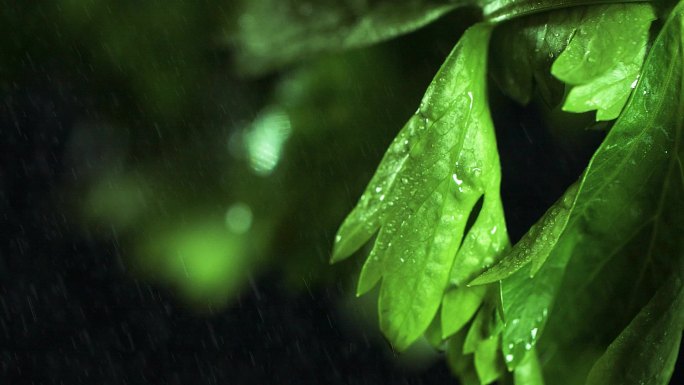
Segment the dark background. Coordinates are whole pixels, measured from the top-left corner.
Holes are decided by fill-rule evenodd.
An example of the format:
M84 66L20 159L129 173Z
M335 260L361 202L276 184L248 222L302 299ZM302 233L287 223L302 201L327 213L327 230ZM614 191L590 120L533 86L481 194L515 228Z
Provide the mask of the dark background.
M96 25L77 26L54 15L48 7L5 6L0 86L0 382L8 384L290 384L311 383L342 384L429 384L456 383L442 359L418 354L412 364L397 357L380 338L376 326L349 326L350 311L340 304L349 297L362 257L333 268L326 264L336 227L357 199L391 138L416 107L424 89L457 38L470 16L449 17L419 32L379 46L375 51L354 51L355 59L329 55L256 78L240 76L231 64L234 53L229 46L207 44L211 16L197 16L198 22L179 29L181 35L196 34L186 42L177 41L167 46L153 40L156 51L129 60L124 57L101 58ZM97 224L85 223L73 212L105 154L119 136L129 137L124 162L131 167L161 158L170 165L162 171L181 176L201 170L207 175L192 182L202 184L199 192L184 183L165 188L180 192L169 210L192 204L194 196L255 196L255 213L277 211L265 249L271 261L245 280L244 286L227 305L192 307L180 298L175 288L134 273L131 251L138 235ZM595 131L573 142L559 143L538 117L538 106L518 107L492 88L491 94L504 173L503 196L511 238L517 239L580 173L602 133ZM315 95L290 108L317 118L311 135L306 125L288 142L284 162L268 182L244 174L246 166L236 159L230 161L228 176L207 166L214 164L209 144L239 130L238 121L253 119L261 108L277 99L277 86L301 67L332 64L357 68L344 73L342 82L350 93L337 95L333 84L312 89ZM114 135L93 143L90 155L81 148L76 158L70 146L75 130L83 121L115 125ZM112 11L137 32L129 47L139 49L135 41L154 31L154 20L130 21L127 5ZM349 77L379 63L397 73L369 83ZM350 94L375 99L374 106L344 105ZM337 122L324 115L333 105L352 110ZM178 98L155 102L158 93L171 92L181 88ZM156 69L178 75L147 75L145 66ZM215 122L232 122L217 132ZM189 62L180 59L196 54L199 58ZM214 180L228 178L227 188ZM334 127L328 131L319 127L327 122ZM313 99L324 105L307 106ZM404 84L386 83L404 79Z

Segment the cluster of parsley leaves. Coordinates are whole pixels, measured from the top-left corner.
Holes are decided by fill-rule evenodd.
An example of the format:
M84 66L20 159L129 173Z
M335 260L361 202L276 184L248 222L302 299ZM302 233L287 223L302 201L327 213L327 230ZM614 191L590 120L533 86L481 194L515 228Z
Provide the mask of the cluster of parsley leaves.
M423 336L445 353L451 368L463 384L486 384L498 381L518 384L667 384L673 371L684 326L684 137L684 2L591 1L581 0L488 0L438 1L410 0L282 1L274 11L270 0L247 1L238 31L243 47L243 59L253 71L270 68L316 52L362 46L414 30L459 7L478 7L484 19L466 30L428 88L418 109L393 141L364 193L337 233L332 262L344 260L376 236L359 278L357 295L364 294L380 283L379 310L381 330L396 349L403 350ZM487 80L493 79L504 93L520 103L528 103L534 93L572 113L595 111L597 121L615 121L581 176L514 246L509 240L500 193L501 173L495 133L487 97ZM266 11L278 16L268 26L258 22Z

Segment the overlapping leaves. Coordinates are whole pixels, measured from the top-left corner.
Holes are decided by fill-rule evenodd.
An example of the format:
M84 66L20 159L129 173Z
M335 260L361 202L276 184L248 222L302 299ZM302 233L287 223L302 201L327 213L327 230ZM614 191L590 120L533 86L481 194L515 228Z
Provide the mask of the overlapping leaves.
M494 261L508 242L499 193L500 169L493 128L486 99L486 48L492 26L481 24L469 29L446 61L429 87L420 107L393 142L358 204L341 226L336 240L333 261L341 260L363 245L378 231L376 242L363 268L359 282L358 294L363 294L382 279L379 302L381 329L398 349L404 349L424 332L434 317L447 287L463 288L464 283ZM481 198L482 207L468 232L464 234L467 220ZM481 298L464 295L476 311ZM452 300L448 303L456 306L461 302Z
M563 85L557 79L574 86L565 102L564 109L571 112L582 112L598 109L597 120L610 120L616 118L635 84L646 50L649 26L654 17L652 8L647 4L609 4L607 5L583 6L513 20L502 25L495 31L490 52L493 57L492 75L504 92L520 103L525 104L529 102L535 87L550 105L558 104L564 96ZM627 25L631 33L624 33Z
M551 69L552 74L567 84L573 86L566 98L562 109L572 112L582 112L597 110L596 120L611 120L617 118L626 102L632 90L636 85L646 51L649 37L649 27L655 16L649 4L615 4L595 8L590 11L577 26L567 47L554 63ZM625 28L629 28L630 33L625 33Z
M517 384L543 384L542 371L557 383L665 383L671 372L683 326L682 293L684 242L684 174L681 130L684 102L681 4L672 11L654 40L649 32L656 13L647 4L586 5L587 1L498 1L474 1L490 24L478 24L466 32L429 87L419 109L395 138L356 207L342 224L334 246L333 263L348 257L376 235L371 252L363 267L356 294L362 295L381 281L379 305L381 329L396 348L403 350L429 328L429 340L445 348L452 368L464 383L489 383L501 377L505 360ZM618 119L582 175L513 248L509 248L499 191L500 167L486 93L488 42L494 23L525 15L532 15L497 26L491 49L493 75L506 94L525 104L536 90L551 103L565 99L563 109L572 112L597 111L597 120ZM465 2L401 2L396 5L362 1L337 4L355 17L339 19L339 9L326 18L307 18L308 10L298 10L302 27L273 46L247 46L254 57L263 56L267 67L333 45L338 49L372 43L418 27ZM243 35L268 31L245 20ZM321 39L284 44L316 30ZM290 17L292 4L286 3L285 20ZM564 12L541 12L571 6ZM255 11L268 2L254 2ZM647 344L637 347L639 334Z
M551 75L550 69L554 61L563 51L572 37L577 24L581 21L586 11L587 7L580 7L567 10L545 13L532 17L518 18L502 24L495 30L492 40L490 52L492 57L492 76L498 85L504 93L521 104L528 104L535 90L543 97L548 104L554 105L560 102L563 96L563 85Z
M542 330L557 294L562 298L562 305L556 305L565 317L560 317L566 325L558 327L562 332L575 337L595 326L596 319L591 314L627 319L634 315L634 307L644 300L644 293L653 293L659 282L651 277L667 277L668 269L677 264L684 250L678 238L683 222L681 155L682 78L681 33L678 24L679 16L675 13L654 44L632 100L594 156L578 185L570 189L562 201L551 208L538 224L543 229L533 228L503 261L475 281L482 284L515 273L501 283L504 313L509 321L504 331L503 350L512 367L522 359L527 347L534 345ZM601 309L610 309L611 302L626 298L629 307L616 314L607 314ZM526 262L542 261L547 261L537 273L539 263L534 263L531 270L520 269ZM631 282L624 291L615 289L621 282ZM588 289L600 289L606 298L599 297ZM576 333L567 327L568 323L576 326ZM583 319L592 319L593 326L587 325ZM633 250L644 245L636 256ZM565 290L559 290L564 279ZM567 228L559 230L559 223Z

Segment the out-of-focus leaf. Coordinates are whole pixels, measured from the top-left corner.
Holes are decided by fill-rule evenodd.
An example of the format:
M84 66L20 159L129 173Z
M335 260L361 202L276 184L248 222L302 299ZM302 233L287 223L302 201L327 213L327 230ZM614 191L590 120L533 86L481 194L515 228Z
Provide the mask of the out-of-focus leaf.
M615 4L610 6L600 7L600 11L588 13L574 33L568 45L554 63L551 69L554 76L566 83L573 86L566 98L562 109L572 112L585 112L597 109L596 120L611 120L618 117L637 81L639 72L643 64L648 42L650 24L656 17L650 4ZM629 33L625 33L625 26L629 26Z
M526 356L516 368L514 372L514 379L515 385L544 385L543 374L535 349L530 350Z
M235 38L240 49L238 60L241 67L245 72L256 73L266 71L313 54L330 51L365 46L413 31L433 21L457 7L466 5L471 2L464 0L444 2L421 0L381 1L330 0L299 1L295 0L244 0Z
M440 314L438 311L435 317L426 330L424 334L425 338L431 346L437 349L442 349L443 347L444 340L442 336L441 323L441 319Z
M410 32L432 22L448 12L463 6L480 7L486 20L500 22L531 14L586 4L586 0L548 0L542 1L520 0L403 0L399 1L317 0L304 2L293 0L244 0L238 8L239 20L231 23L225 29L227 40L236 42L239 48L238 61L243 70L250 73L259 73L317 53L365 46ZM609 2L609 0L594 0L599 4Z
M475 352L480 344L484 341L497 335L502 331L503 324L495 305L496 300L490 295L484 301L484 303L473 320L470 324L463 345L463 352L466 354Z
M475 287L460 287L451 289L446 292L443 299L441 315L441 325L442 337L445 338L459 331L475 314L479 308L484 298L486 291L485 286L477 286Z
M452 372L457 375L462 385L481 385L474 364L474 356L471 354L464 354L464 341L466 337L465 329L460 331L448 339L446 349L446 357L447 363Z
M477 274L487 265L493 263L508 242L499 194L500 174L495 138L486 99L486 48L492 26L481 24L468 29L430 85L419 108L390 147L376 174L355 208L342 225L338 233L333 261L341 260L370 237L379 225L380 232L364 268L358 287L368 289L382 277L379 303L381 329L397 349L404 349L423 333L436 313L448 284L453 265L461 266L451 278L451 283L460 284L466 278ZM468 234L463 238L466 222L476 203L484 195L483 207Z
M503 374L505 369L500 352L500 346L501 336L499 333L480 342L477 347L474 354L474 362L477 375L481 384L488 384L496 380Z
M505 366L500 352L501 332L502 324L493 305L493 301L488 300L480 309L469 327L462 345L462 354L473 354L474 366L479 383L486 384L493 382L503 374ZM454 336L459 336L466 332L462 330Z
M488 337L486 327L488 312L486 308L481 308L472 322L463 342L463 353L466 354L474 353L476 350L478 345Z
M649 303L639 313L629 325L608 348L601 358L596 362L588 376L587 385L619 384L630 385L648 384L659 385L664 385L668 384L673 371L682 337L682 330L684 326L684 287L679 274L666 282Z

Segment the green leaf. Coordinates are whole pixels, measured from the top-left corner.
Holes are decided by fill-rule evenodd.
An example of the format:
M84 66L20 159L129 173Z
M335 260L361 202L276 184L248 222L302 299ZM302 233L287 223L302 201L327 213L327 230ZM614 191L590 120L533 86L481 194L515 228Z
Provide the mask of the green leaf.
M591 160L585 172L502 259L509 246L499 191L500 175L495 139L487 105L485 81L487 42L492 26L478 25L467 31L428 89L419 109L397 136L359 202L338 232L332 262L341 261L378 234L361 274L356 294L363 294L382 280L379 304L381 329L398 350L404 349L423 333L438 347L448 336L447 353L451 368L466 382L487 383L501 377L501 357L514 373L516 383L543 384L537 350L543 358L546 374L560 385L585 380L595 360L608 350L595 373L597 383L617 375L612 363L624 364L640 354L618 342L634 337L630 328L641 330L658 341L657 328L666 324L681 335L681 320L670 324L647 310L638 311L657 290L660 278L681 264L684 247L684 173L681 129L684 109L681 6L670 15L646 56L649 26L654 17L651 7L642 3L575 7L564 12L550 12L506 23L494 31L495 42L490 50L495 77L510 96L527 103L535 85L548 102L557 99L563 87L550 73L574 87L567 96L565 110L596 109L599 121L621 115ZM572 5L572 1L493 1L491 7L508 4L513 11L484 12L489 20ZM635 365L633 378L646 378L659 369L663 379L669 377L677 346L668 345L657 351L661 360L643 360L643 366ZM485 294L496 286L466 286L499 282L501 301ZM615 34L621 24L634 25L633 37ZM615 339L623 328L629 337ZM679 299L672 309L682 309ZM654 352L655 342L645 348ZM499 304L502 316L494 311ZM452 341L460 347L455 353Z
M594 156L579 183L577 196L570 212L567 226L538 274L531 278L521 270L502 281L503 308L507 322L503 336L503 348L507 363L512 368L516 366L541 333L561 285L565 299L555 309L560 312L557 319L558 329L576 330L575 338L569 337L566 343L577 345L580 331L591 334L591 329L596 329L596 317L589 316L592 303L611 304L610 298L627 298L627 305L614 309L605 306L601 316L610 318L618 326L622 317L626 316L657 283L657 277L663 276L684 253L681 235L684 231L684 174L682 170L682 118L684 114L681 36L680 15L676 12L670 18L656 40L649 54L633 97ZM644 248L636 269L628 255L636 246ZM616 286L630 276L634 279L626 291ZM610 261L617 261L620 268L608 269ZM588 288L596 288L600 294L587 292ZM600 298L605 293L612 293L607 299Z
M525 357L517 367L514 372L514 381L515 385L544 385L543 374L535 349L532 349L527 353Z
M381 329L398 350L404 349L423 333L436 313L449 281L456 287L482 271L486 265L494 263L508 242L499 194L500 172L495 138L486 98L486 49L491 29L490 25L476 25L467 31L448 58L429 87L418 110L394 141L358 204L342 225L337 235L333 262L343 259L369 239L379 225L380 231L372 251L362 271L358 292L362 294L382 278L379 305ZM483 206L472 227L464 238L465 225L477 201L483 196Z
M475 314L479 308L484 298L486 291L485 286L478 286L476 287L466 287L454 288L446 292L443 299L441 314L441 325L442 337L445 338L459 331Z
M482 0L483 15L487 21L499 23L505 21L554 10L560 10L566 8L576 8L579 6L590 4L598 5L608 3L614 3L616 0L517 0ZM625 3L632 2L644 2L641 0L621 0Z
M601 358L596 362L588 376L587 385L617 384L632 385L644 384L663 385L668 384L673 371L682 337L682 330L684 326L684 287L681 280L681 276L676 276L668 280L652 299L608 348Z
M384 201L387 193L393 188L398 174L402 169L409 158L410 146L410 141L415 139L418 135L418 130L425 128L418 125L415 120L410 120L404 127L390 145L389 149L385 154L377 170L359 201L350 214L346 217L339 230L335 240L331 262L335 263L347 258L369 240L381 224L381 217L388 208ZM387 236L379 235L379 244Z
M321 0L303 2L296 0L243 0L237 31L234 38L239 46L238 64L245 71L251 73L263 72L308 56L324 52L365 46L413 31L433 21L457 7L465 5L467 1L439 2L416 0L389 1Z
M459 247L468 215L483 192L494 185L498 196L498 180L491 177L498 172L498 159L489 112L486 105L485 68L486 43L490 32L490 26L480 25L468 30L436 77L434 99L430 89L415 119L427 126L424 137L411 147L409 160L399 174L400 183L391 191L388 204L395 203L383 226L392 238L386 244L376 243L375 250L385 248L383 282L379 300L381 328L398 349L404 348L422 333L426 325L425 320L432 318L442 298L454 257ZM488 179L479 177L489 175Z
M463 354L463 348L465 337L465 330L462 330L458 333L447 339L446 356L447 363L450 369L459 379L461 384L466 385L481 385L479 378L474 365L474 356L470 354Z
M681 235L684 231L684 174L682 170L682 115L684 111L682 67L684 63L682 46L682 8L681 4L670 16L662 28L647 58L641 78L632 98L607 139L606 148L612 152L613 169L604 168L604 174L617 176L606 180L603 191L596 191L597 202L586 209L584 218L579 224L585 228L582 241L577 244L576 254L566 268L566 275L548 329L553 342L548 344L548 349L557 352L549 363L550 368L568 367L580 379L585 379L594 363L580 360L569 364L563 357L598 357L636 315L639 309L662 285L662 279L681 268L684 245ZM557 368L552 377L567 377ZM614 369L628 371L633 368L626 366ZM621 143L608 139L619 136Z
M488 318L491 313L491 309L483 307L478 312L470 326L466 335L463 345L463 353L466 354L474 353L477 349L478 345L487 338L490 336L486 328L488 322Z
M503 327L503 323L496 309L492 296L488 296L490 298L485 300L483 305L477 313L470 326L467 332L463 346L463 352L467 354L475 352L480 344L484 341L501 333Z
M474 360L476 372L479 380L481 384L488 384L499 378L504 372L504 366L500 351L500 346L501 336L499 333L480 342L477 347L474 354Z
M486 384L491 383L502 375L505 367L500 353L501 331L502 324L494 307L491 300L485 303L480 309L470 325L468 330L462 343L462 354L467 354L474 353L474 364L476 373L480 384ZM462 335L466 330L461 330L456 336Z
M533 264L530 273L531 278L540 269L557 243L567 224L577 193L577 185L573 185L566 192L523 237L498 263L487 270L469 284L478 285L494 282L506 278L530 262Z
M588 13L576 30L567 47L554 63L551 69L554 76L566 83L573 86L566 98L563 110L573 112L584 112L597 110L597 120L611 120L618 117L636 83L647 50L650 23L656 18L652 8L649 4L614 4L609 6L597 7L596 11ZM625 33L625 26L629 26L630 33Z
M588 7L578 7L562 11L549 12L532 17L522 18L503 23L496 28L493 34L490 52L491 56L491 73L494 80L505 94L521 104L527 104L531 99L535 86L548 105L555 105L561 102L564 92L563 84L551 75L550 70L554 60L565 48L572 36L575 26L579 23Z
M425 338L432 347L440 350L444 348L444 344L445 340L442 336L441 323L442 325L440 314L438 311L434 318L426 330L424 334Z
M651 6L644 4L610 4L606 5L580 6L560 11L549 12L504 23L495 30L492 39L492 75L503 92L521 104L526 104L530 101L535 85L546 102L552 106L559 104L564 95L564 86L550 74L571 85L577 85L567 98L565 107L568 111L581 112L598 109L601 120L613 120L625 104L643 62L648 40L648 29L654 16ZM573 2L559 2L528 2L529 6L553 9L569 5ZM624 33L624 25L634 26L635 33ZM524 3L513 1L513 5Z
M502 348L506 364L510 369L514 369L534 346L539 338L544 327L556 294L561 282L566 265L572 254L576 238L571 234L562 238L557 244L548 260L541 268L537 275L531 278L525 270L519 270L507 279L501 281L502 303L506 323L503 331Z
M499 194L500 170L493 167L498 161L495 139L491 137L488 144L480 148L479 156L489 154L490 158L485 164L489 163L492 167L486 167L489 174L489 185L484 188L484 202L475 222L467 234L454 260L449 279L450 287L461 287L478 275L486 268L497 262L502 254L510 247L502 205ZM477 176L479 167L471 168Z

